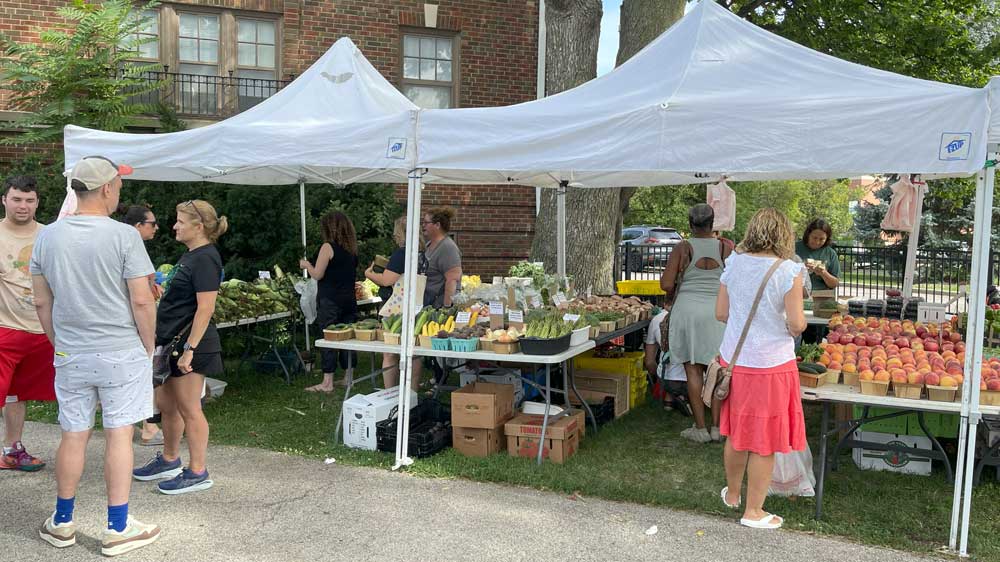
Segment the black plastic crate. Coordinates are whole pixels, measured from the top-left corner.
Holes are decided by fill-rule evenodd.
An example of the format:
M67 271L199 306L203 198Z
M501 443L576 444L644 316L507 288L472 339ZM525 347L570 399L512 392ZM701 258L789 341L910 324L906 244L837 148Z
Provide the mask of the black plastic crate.
M431 455L451 445L451 425L450 421L451 413L449 408L434 400L427 399L418 403L410 412L408 442L410 455L419 458ZM395 451L395 447L397 432L397 411L394 407L388 418L376 424L376 433L377 449L382 451L391 452Z

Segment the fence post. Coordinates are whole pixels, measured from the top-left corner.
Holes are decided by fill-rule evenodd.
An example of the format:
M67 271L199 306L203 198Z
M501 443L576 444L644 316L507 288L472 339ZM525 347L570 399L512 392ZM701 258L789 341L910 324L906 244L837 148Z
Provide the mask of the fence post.
M625 280L631 280L631 242L626 242L623 247L624 251L623 256L624 270L624 274Z

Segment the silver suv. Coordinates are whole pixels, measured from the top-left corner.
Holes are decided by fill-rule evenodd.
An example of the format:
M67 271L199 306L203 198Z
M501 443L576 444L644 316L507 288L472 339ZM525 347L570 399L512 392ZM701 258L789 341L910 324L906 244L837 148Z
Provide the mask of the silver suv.
M648 267L664 267L674 247L684 239L675 229L666 227L646 225L636 225L623 228L621 246L629 248L627 257L623 262L623 267L631 271L641 271Z

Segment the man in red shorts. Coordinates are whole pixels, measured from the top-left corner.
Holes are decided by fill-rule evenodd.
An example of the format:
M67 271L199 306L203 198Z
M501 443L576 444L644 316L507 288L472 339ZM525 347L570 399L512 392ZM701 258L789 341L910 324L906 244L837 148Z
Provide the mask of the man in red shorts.
M54 350L43 330L35 311L29 263L34 244L42 225L34 220L39 201L35 179L27 176L12 176L4 182L2 201L5 211L4 219L0 223L0 406L3 410L5 432L0 459L0 470L37 471L46 464L27 453L21 442L26 413L26 400L55 401L54 383L55 371L53 365Z

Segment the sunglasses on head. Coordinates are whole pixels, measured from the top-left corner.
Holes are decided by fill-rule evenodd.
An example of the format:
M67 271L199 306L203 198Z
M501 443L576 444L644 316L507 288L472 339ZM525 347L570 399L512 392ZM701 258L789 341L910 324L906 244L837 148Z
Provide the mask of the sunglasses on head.
M204 224L205 220L202 214L196 205L194 200L189 200L182 205L184 206L189 206L193 207L200 220L201 223Z

